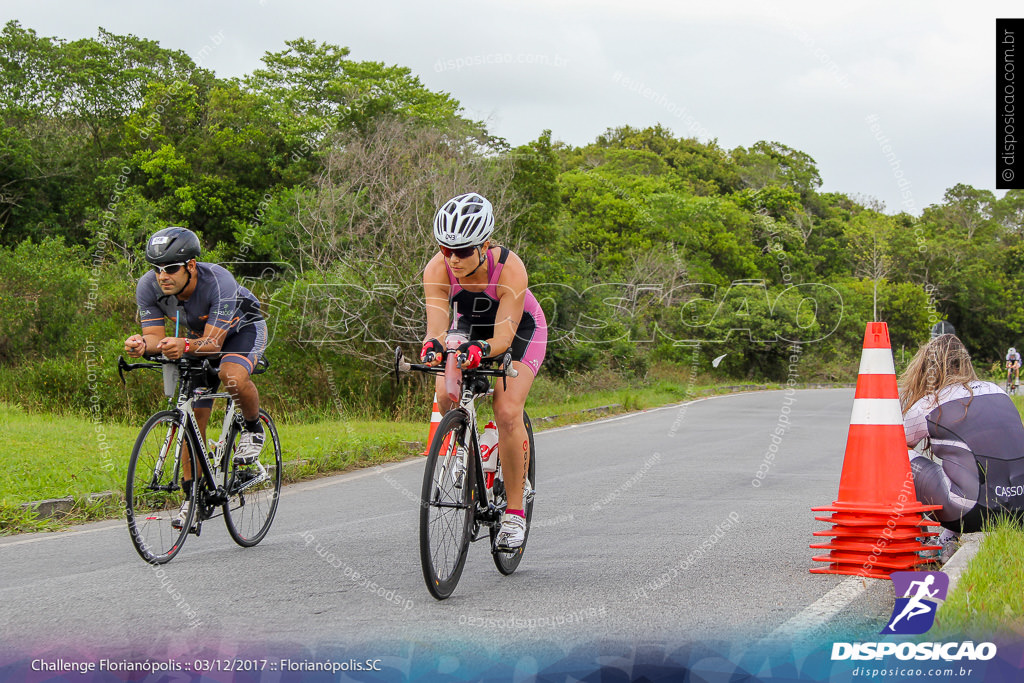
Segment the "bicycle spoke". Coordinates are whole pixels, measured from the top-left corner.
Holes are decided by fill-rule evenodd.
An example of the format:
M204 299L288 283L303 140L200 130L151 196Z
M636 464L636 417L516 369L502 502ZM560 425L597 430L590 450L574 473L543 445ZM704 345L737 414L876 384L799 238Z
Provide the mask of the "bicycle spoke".
M420 518L420 549L423 572L429 591L438 599L447 598L455 587L464 565L474 511L471 503L473 487L471 463L465 461L460 451L467 441L465 417L453 413L442 420L430 450L425 471Z
M183 454L179 447L180 426L174 411L166 411L152 416L141 431L134 447L130 461L126 491L126 513L131 539L138 552L146 561L157 564L167 562L178 552L187 532L187 526L175 528L172 523L187 495L179 475L181 470L179 459Z
M260 411L260 419L264 426L265 443L258 461L250 465L237 465L233 463L233 454L242 432L236 427L230 434L225 457L232 462L224 473L224 487L228 494L224 509L226 526L233 539L240 545L248 547L258 544L266 535L275 516L281 484L282 468L281 449L275 426L266 411Z

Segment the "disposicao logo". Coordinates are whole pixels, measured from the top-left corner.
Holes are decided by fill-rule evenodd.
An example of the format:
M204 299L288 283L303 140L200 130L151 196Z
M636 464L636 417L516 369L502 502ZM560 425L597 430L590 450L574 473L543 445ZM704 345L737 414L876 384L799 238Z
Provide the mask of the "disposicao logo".
M907 572L892 572L891 577L896 598L891 618L881 634L892 634L915 635L926 633L933 625L938 605L936 600L945 600L948 590L949 579L945 573L938 571L909 571Z
M915 572L892 572L891 577L896 598L892 614L881 635L917 635L925 633L933 626L938 605L936 601L945 599L948 591L948 575L938 571L919 571ZM976 643L971 641L942 643L934 642L890 642L834 643L831 654L831 660L879 660L888 656L894 656L901 660L986 661L995 657L997 653L996 645L990 642Z

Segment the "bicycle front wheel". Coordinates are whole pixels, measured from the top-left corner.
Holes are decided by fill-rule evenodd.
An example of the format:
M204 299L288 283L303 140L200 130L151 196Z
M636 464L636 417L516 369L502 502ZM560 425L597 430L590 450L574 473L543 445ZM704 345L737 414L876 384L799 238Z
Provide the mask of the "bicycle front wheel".
M185 540L196 513L196 507L191 505L186 518L179 529L172 525L184 501L195 499L195 477L187 483L183 481L177 446L183 428L179 413L172 411L162 411L151 416L141 430L132 451L127 474L125 508L128 527L132 542L140 556L150 564L164 564L177 554ZM198 467L193 458L191 472L198 472Z
M529 447L529 463L527 469L527 488L524 492L524 508L526 528L523 544L513 552L492 551L492 556L497 569L504 575L509 575L513 573L521 562L529 535L533 512L534 502L534 490L536 486L536 454L532 424L525 410L523 417L528 437ZM491 546L493 547L501 524L491 527L490 534ZM508 505L502 493L503 500L497 502L500 508Z
M241 434L240 426L236 422L233 426L227 440L224 488L228 496L224 509L225 522L229 533L235 542L244 547L255 546L265 537L275 516L280 494L282 471L282 451L277 431L272 419L265 411L260 410L259 417L264 430L265 442L258 462L248 465L238 465L233 462L233 455Z
M421 494L420 517L420 555L423 574L428 590L438 601L448 598L456 587L464 567L471 538L472 526L477 498L475 480L478 455L470 453L463 467L463 458L459 451L468 448L469 440L467 415L457 410L445 414L435 433L427 457Z

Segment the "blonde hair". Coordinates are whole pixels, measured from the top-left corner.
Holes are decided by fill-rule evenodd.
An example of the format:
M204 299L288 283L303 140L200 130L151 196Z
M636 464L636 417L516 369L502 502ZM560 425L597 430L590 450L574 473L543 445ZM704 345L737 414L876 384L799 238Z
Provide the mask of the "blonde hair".
M973 399L973 392L969 384L978 380L968 352L959 338L951 334L945 334L937 337L920 348L899 378L901 407L904 414L918 401L928 396L938 405L938 394L947 387L958 384L964 385Z

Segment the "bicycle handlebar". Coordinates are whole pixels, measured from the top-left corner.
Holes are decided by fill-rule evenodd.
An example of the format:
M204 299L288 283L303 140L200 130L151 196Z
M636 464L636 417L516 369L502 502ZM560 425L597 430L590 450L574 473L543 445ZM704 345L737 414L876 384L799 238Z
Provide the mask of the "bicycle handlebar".
M184 370L192 368L200 363L200 359L183 356L178 359L170 359L162 354L151 354L142 356L147 362L127 363L122 355L118 357L118 370L122 385L126 383L124 373L140 369L159 369L168 364L177 364ZM266 357L261 357L251 373L253 375L261 374L267 371L271 365ZM201 366L204 371L208 372L214 369L207 357L201 360Z
M518 376L518 370L512 366L511 353L506 352L500 356L481 360L481 364L498 364L499 367L491 369L480 367L463 371L464 373L477 376L510 377L514 378ZM396 381L400 381L400 373L414 370L428 374L443 374L445 370L444 363L434 366L410 363L404 359L404 354L401 346L395 348L395 360L394 364ZM451 353L456 353L456 350L447 350L442 354L442 358Z

